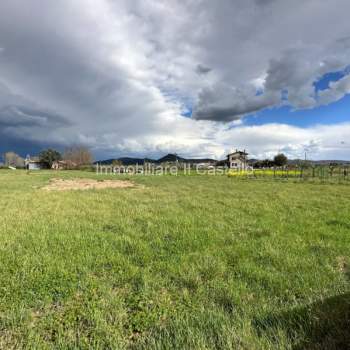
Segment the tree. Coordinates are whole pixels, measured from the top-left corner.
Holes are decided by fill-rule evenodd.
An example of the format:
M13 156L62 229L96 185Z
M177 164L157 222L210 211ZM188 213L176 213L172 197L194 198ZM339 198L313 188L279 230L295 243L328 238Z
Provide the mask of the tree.
M85 165L89 165L93 163L93 157L90 151L87 147L83 146L73 146L65 150L63 157L65 161L69 161L73 163L77 166Z
M4 162L6 166L19 167L24 167L25 163L24 164L24 159L14 152L6 152L4 155Z
M268 159L263 159L265 160L261 160L257 161L253 164L254 168L270 168L274 166L274 162L272 160Z
M52 149L48 149L43 151L39 154L39 159L41 163L42 163L48 168L52 168L52 164L56 161L58 161L62 159L62 158L61 154L57 151Z
M274 164L277 166L283 166L287 164L288 160L288 158L282 153L278 154L274 157Z

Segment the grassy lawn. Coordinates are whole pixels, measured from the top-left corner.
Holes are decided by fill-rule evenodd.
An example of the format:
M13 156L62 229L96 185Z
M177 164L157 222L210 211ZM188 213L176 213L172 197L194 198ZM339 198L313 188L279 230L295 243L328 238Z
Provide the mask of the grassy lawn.
M0 348L110 349L349 349L350 343L350 185L320 184L273 181L238 180L224 176L136 176L130 179L138 184L134 188L52 192L42 190L51 177L71 177L96 178L96 174L77 172L12 172L1 170L0 179Z

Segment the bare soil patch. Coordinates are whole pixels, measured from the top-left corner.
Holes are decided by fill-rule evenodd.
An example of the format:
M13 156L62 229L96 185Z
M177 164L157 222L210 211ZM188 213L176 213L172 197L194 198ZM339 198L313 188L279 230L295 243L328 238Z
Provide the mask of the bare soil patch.
M132 182L128 181L116 180L104 180L82 179L52 179L48 185L42 188L45 190L52 191L80 190L98 189L115 188L128 188L136 186Z

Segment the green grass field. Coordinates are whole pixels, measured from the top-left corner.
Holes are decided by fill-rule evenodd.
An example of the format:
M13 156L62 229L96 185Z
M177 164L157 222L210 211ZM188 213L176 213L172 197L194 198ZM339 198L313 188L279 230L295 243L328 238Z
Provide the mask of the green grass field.
M72 172L41 172L31 173L1 170L0 176L0 349L53 349L286 349L350 349L350 185L272 181L242 181L223 176L135 176L130 179L138 185L133 188L78 191L50 192L40 189L53 177L103 178L92 173Z

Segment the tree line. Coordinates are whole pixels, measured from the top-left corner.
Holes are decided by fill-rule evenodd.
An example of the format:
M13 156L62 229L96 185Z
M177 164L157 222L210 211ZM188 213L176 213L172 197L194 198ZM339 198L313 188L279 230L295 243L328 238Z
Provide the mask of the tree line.
M88 147L82 146L73 146L68 148L62 153L54 149L50 148L44 150L39 153L38 158L43 167L50 169L55 162L60 161L64 161L68 163L73 167L79 167L87 165L91 165L93 162L93 157L91 152ZM18 168L25 168L25 159L16 153L12 151L6 152L3 156L4 164L6 167L10 166Z
M278 153L273 159L273 160L270 159L260 160L254 163L254 167L257 168L263 168L280 167L287 165L288 161L288 158L282 153Z

